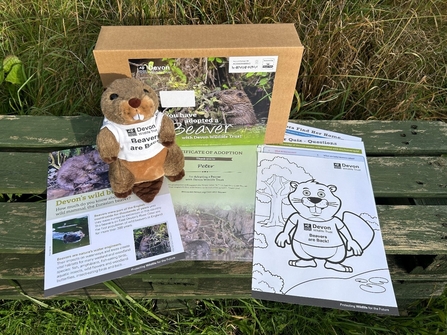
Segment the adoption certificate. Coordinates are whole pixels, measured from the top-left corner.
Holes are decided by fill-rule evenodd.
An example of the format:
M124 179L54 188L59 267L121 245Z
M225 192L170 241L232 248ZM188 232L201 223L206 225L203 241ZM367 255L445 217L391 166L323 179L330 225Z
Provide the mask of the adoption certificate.
M256 177L256 145L234 145L232 146L217 146L183 147L185 159L185 176L182 180L169 184L171 194L187 259L194 260L207 260L252 261L254 212Z
M313 137L301 137L293 146L259 146L256 193L252 294L255 298L381 314L399 315L386 258L363 142Z

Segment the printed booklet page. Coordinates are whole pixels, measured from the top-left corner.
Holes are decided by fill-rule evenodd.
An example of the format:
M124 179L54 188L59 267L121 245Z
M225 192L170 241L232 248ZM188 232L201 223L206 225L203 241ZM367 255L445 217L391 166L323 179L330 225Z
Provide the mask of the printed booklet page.
M252 293L255 298L374 313L398 315L398 311L385 254L381 233L363 142L329 138L307 136L303 137L296 136L293 145L275 146L266 145L258 147L258 160L256 195Z
M117 198L111 190L108 180L108 166L101 160L97 151L91 146L54 152L49 155L45 259L44 295L49 296L77 289L139 272L179 260L184 258L183 247L166 179L156 198L150 203L145 203L133 194L123 199Z

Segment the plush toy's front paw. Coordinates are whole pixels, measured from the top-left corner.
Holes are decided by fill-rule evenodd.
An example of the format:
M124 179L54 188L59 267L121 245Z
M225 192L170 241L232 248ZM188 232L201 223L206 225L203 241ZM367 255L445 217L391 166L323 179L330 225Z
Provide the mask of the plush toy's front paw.
M102 158L103 160L106 164L110 164L116 161L117 159L117 157L106 157Z
M161 143L164 147L168 147L172 146L175 142L173 141L162 141Z

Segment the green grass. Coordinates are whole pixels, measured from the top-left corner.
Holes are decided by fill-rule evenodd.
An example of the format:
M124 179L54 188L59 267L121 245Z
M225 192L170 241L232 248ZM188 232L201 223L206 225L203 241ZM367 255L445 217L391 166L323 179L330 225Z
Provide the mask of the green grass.
M0 55L14 54L22 60L29 81L20 91L21 103L4 88L0 88L0 114L49 114L62 115L87 114L100 115L99 100L102 89L92 53L101 25L201 24L264 23L286 22L294 23L305 47L305 51L291 117L298 119L447 119L447 51L444 44L447 39L447 4L444 0L408 1L374 0L328 1L315 0L295 1L189 0L185 1L171 0L9 0L0 3Z
M416 1L369 0L332 1L316 0L300 1L184 0L10 0L0 2L0 59L13 54L22 61L27 81L22 85L12 86L4 82L0 86L0 114L61 115L91 114L100 116L99 99L103 90L92 54L101 25L202 24L274 23L279 22L294 23L305 47L301 70L290 116L296 119L316 119L447 120L447 2L443 0ZM447 295L428 301L422 301L408 308L406 316L388 317L334 310L251 300L182 301L172 302L142 300L136 301L117 290L118 300L50 301L23 300L19 301L0 301L0 334L103 334L446 334ZM109 288L113 291L117 288L109 283Z
M447 331L445 309L447 301L445 297L430 301L425 301L411 307L408 315L397 317L390 317L328 309L254 300L180 301L158 301L146 300L137 302L121 300L54 301L46 302L47 306L25 301L1 301L0 318L0 331L3 335L32 334L147 334L282 334L290 335L295 334L311 335L332 334L411 334L426 335L443 334Z

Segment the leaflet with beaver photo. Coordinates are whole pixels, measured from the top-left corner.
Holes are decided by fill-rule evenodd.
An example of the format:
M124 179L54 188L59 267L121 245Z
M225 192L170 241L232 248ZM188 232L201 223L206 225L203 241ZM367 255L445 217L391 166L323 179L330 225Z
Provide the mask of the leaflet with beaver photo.
M255 298L323 307L327 307L372 313L398 315L398 311L392 283L387 263L363 142L310 136L295 137L293 143L285 146L260 146L258 154L253 261L252 294Z
M133 194L123 199L117 198L110 189L108 177L108 165L103 162L94 146L87 146L49 153L48 161L48 174L44 290L44 295L49 296L63 293L146 270L176 261L184 258L183 246L167 183L165 182L156 198L150 203L145 203Z
M130 59L129 64L132 76L143 81L149 85L158 93L160 100L160 110L173 119L176 129L177 141L180 146L251 144L263 144L264 140L269 113L278 56L265 56L227 57L178 58L148 59Z

